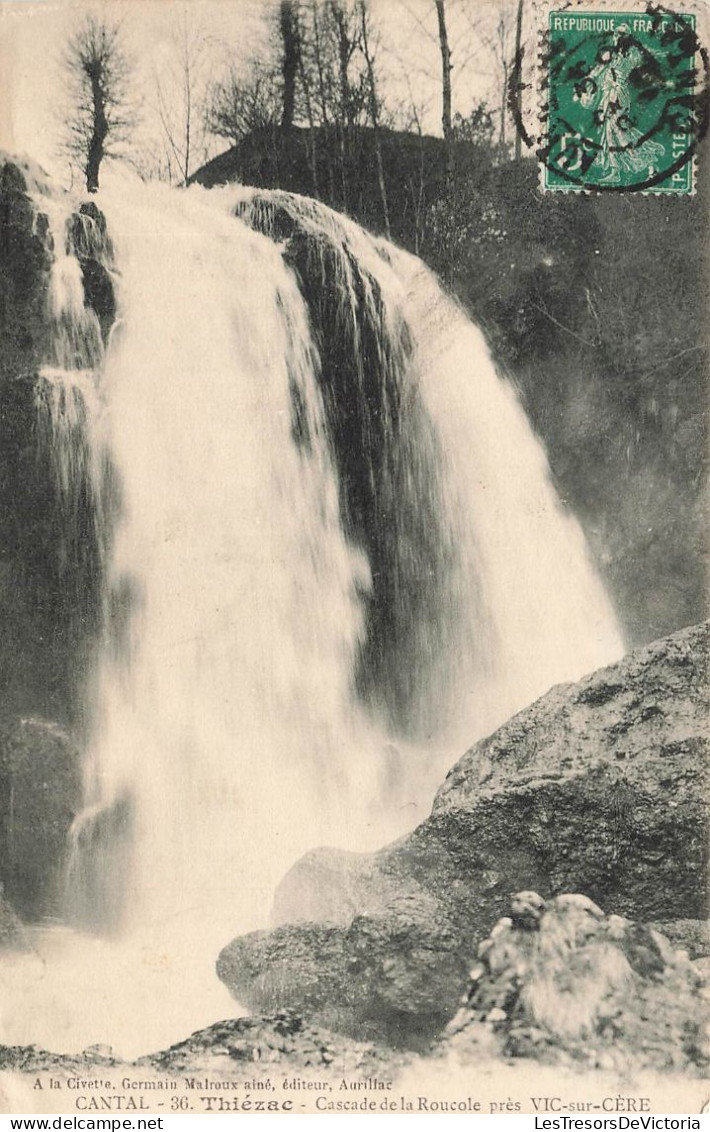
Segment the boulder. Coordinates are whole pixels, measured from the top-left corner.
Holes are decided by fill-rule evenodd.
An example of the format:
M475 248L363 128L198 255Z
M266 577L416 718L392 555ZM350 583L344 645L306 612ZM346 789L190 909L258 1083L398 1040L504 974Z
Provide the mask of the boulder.
M23 918L32 919L56 913L62 898L61 889L67 850L69 830L81 804L81 758L78 749L64 730L55 724L33 719L23 719L13 727L0 729L0 875L7 897Z
M43 359L47 343L46 299L52 255L52 243L47 217L37 209L28 192L36 186L33 169L27 164L6 159L0 153L0 385L21 375L32 374Z
M666 937L652 928L617 915L606 916L596 904L581 894L565 894L546 902L535 892L520 892L511 899L508 916L500 920L480 947L460 1010L446 1028L440 1047L475 1059L492 1052L501 1057L528 1057L550 1062L575 1060L598 1068L672 1070L703 1074L709 1062L710 995L684 952L675 951Z
M324 921L346 925L357 915L368 914L386 908L405 891L417 896L421 895L420 886L413 881L407 886L407 879L403 875L382 873L376 854L350 852L338 849L318 848L308 853L291 868L275 891L271 920L274 925Z
M383 1040L393 1047L423 1048L446 1023L460 994L467 966L458 959L459 939L437 901L430 896L400 896L385 913L355 916L348 926L315 924L285 925L270 931L260 931L235 939L219 954L217 974L239 1002L255 1011L267 1012L282 1008L294 1010L315 1023L360 1040Z
M253 1010L272 1009L281 995L295 1009L328 1011L329 1024L352 1033L378 1033L400 1044L418 1043L452 1013L474 949L505 911L512 891L535 890L545 900L561 892L585 892L607 912L643 922L704 920L707 914L708 798L707 624L686 629L635 652L575 684L558 686L469 750L451 770L435 799L431 815L409 835L371 856L318 850L299 860L278 888L274 909L277 929L237 939L222 952L217 970L234 996ZM314 932L328 933L322 968Z
M77 211L69 219L67 229L68 243L80 263L86 304L94 310L99 320L104 344L108 341L109 334L115 320L117 307L113 283L110 272L113 262L113 249L105 216L93 201L82 203Z

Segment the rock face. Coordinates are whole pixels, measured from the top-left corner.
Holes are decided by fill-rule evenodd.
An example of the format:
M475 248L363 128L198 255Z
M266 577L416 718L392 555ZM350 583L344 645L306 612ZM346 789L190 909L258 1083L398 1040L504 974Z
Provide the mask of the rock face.
M67 835L81 803L80 754L64 730L55 725L36 720L21 720L17 726L0 733L0 877L6 894L15 909L24 917L31 919L56 912L61 896L61 883L66 857Z
M475 948L506 909L511 892L533 889L546 899L560 892L584 892L608 912L642 921L703 920L706 916L708 829L706 800L708 796L707 625L680 631L575 684L557 687L474 747L453 768L436 797L431 815L410 835L372 856L316 851L298 862L280 885L274 906L275 932L256 932L228 944L220 956L217 969L234 997L257 1011L283 1000L351 1033L381 1033L389 1040L412 1045L433 1034L453 1012Z
M93 201L81 203L78 211L70 217L67 233L68 241L80 264L86 305L93 309L99 320L104 341L106 341L116 316L116 303L113 285L107 266L113 259L113 248L108 232L106 218Z
M0 153L0 300L0 375L3 380L33 373L44 353L47 333L45 303L52 253L47 218L37 211L28 194L29 168L21 169L17 163L3 160Z
M534 892L521 892L511 899L510 915L500 920L480 947L461 1009L447 1027L442 1045L470 1055L495 1052L500 1056L528 1056L551 1062L574 1059L599 1068L670 1069L702 1073L710 1058L707 1029L710 1019L709 996L685 953L674 950L667 939L655 930L617 915L605 916L599 907L583 895L567 894L546 902Z
M706 920L697 920L683 919L676 921L668 921L650 922L648 926L662 933L670 942L674 948L686 951L692 961L707 958L710 954L710 922Z
M79 424L56 422L69 395L61 384L65 367L88 368L98 359L116 313L110 269L111 247L105 219L92 201L71 212L37 166L0 155L0 626L0 879L13 906L25 918L55 913L68 831L77 809L80 789L77 751L67 734L75 722L84 723L84 681L104 616L101 595L105 537L95 519L96 503L84 450L89 443ZM53 265L66 252L75 254L81 268L87 318L95 327L92 344L51 301ZM82 393L71 391L76 420L83 421ZM101 513L112 516L108 494ZM73 477L68 486L62 469L69 468Z
M78 478L67 493L58 482L55 443L47 409L48 388L57 388L41 376L43 367L63 368L56 347L56 316L50 300L51 269L58 255L73 250L81 266L86 310L93 310L105 341L116 312L110 272L110 248L105 219L92 201L67 216L66 228L50 227L48 213L61 213L60 195L51 191L46 177L37 166L0 156L0 622L4 629L0 643L0 720L34 715L69 723L78 716L85 670L97 635L102 548L98 545L93 501L85 476L79 480L85 461L79 458L71 464Z
M135 1064L173 1073L219 1072L221 1068L226 1069L231 1077L239 1075L240 1069L251 1077L273 1074L280 1068L289 1070L359 1074L374 1072L386 1063L391 1070L393 1063L387 1053L370 1044L349 1042L324 1030L305 1023L300 1017L288 1011L281 1011L269 1017L229 1019L192 1034L189 1038L160 1053L142 1058Z

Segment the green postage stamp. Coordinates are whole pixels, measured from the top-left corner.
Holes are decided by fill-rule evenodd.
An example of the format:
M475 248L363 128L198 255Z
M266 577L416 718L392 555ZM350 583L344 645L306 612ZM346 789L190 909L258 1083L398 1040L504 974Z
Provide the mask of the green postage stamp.
M543 165L543 187L549 190L627 192L640 191L688 196L694 189L694 152L707 124L707 56L698 38L695 13L675 12L653 4L644 9L614 11L592 4L548 11L542 56L544 98L541 114L543 134L538 152Z

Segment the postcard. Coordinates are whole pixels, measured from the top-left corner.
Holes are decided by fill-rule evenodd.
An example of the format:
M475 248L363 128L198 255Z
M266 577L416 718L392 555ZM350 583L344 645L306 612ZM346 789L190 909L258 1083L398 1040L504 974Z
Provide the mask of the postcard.
M650 1128L659 1113L695 1129L708 1102L707 715L708 7L692 0L666 5L620 0L1 0L0 15L0 1016L0 1110L66 1115L87 1128L114 1114L142 1129L171 1114L533 1114L557 1127Z

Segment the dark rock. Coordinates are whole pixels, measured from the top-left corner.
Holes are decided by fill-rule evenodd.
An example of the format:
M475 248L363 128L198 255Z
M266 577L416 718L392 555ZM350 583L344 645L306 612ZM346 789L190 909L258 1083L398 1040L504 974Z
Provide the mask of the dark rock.
M31 950L31 946L23 924L11 906L4 897L0 887L0 952L25 952Z
M426 1048L432 1034L441 1030L448 1012L447 1006L461 988L461 971L458 959L459 936L442 907L431 895L409 895L397 898L385 913L357 916L344 933L347 961L346 982L353 1000L357 1032L373 1037L379 1036L395 1047Z
M385 913L356 916L346 929L337 925L305 924L252 933L235 940L221 951L216 972L239 1003L263 1013L280 1007L293 1009L321 1025L358 1038L386 1040L391 1046L426 1047L431 1034L441 1029L450 1015L449 1003L457 1001L465 974L456 954L458 939L436 901L431 896L400 896Z
M357 1080L384 1073L390 1078L404 1063L403 1059L372 1043L355 1042L308 1023L292 1012L281 1011L266 1017L227 1019L196 1032L166 1050L128 1061L116 1057L109 1046L92 1046L77 1055L58 1054L33 1046L0 1047L0 1070L27 1074L50 1073L58 1078L81 1076L99 1081L111 1069L141 1069L141 1078L156 1080L190 1074L224 1081L231 1088L242 1079L251 1082L256 1078L274 1076L279 1070L324 1080L324 1072Z
M69 246L81 264L85 303L94 310L100 322L103 339L105 344L116 316L116 299L110 271L113 260L113 249L104 215L94 202L84 202L69 219L67 237Z
M607 911L644 922L702 918L706 913L707 853L707 625L682 630L573 685L558 686L469 751L451 771L436 797L431 815L409 836L371 856L319 850L300 860L279 886L275 907L276 919L313 917L328 926L306 924L248 936L227 946L220 959L220 974L236 997L254 1009L273 1008L280 994L300 1009L331 1009L329 1024L418 1043L426 1031L433 1037L442 1015L451 1014L473 950L492 924L507 910L511 891L533 890L546 900L557 892L584 891ZM327 932L327 958L319 986L318 965L311 953L306 967L308 995L299 998L301 957L318 931ZM223 959L238 953L240 967ZM279 941L278 959L270 941Z
M73 460L78 478L67 495L59 484L47 402L48 383L39 374L44 365L56 364L48 297L50 272L56 250L41 202L51 196L47 177L36 166L0 157L0 622L4 628L0 642L0 719L11 720L20 716L45 717L73 724L83 709L82 689L99 629L101 573L104 547L99 545L92 483L85 471L91 461ZM88 205L86 214L75 214L65 236L56 235L70 247L72 228L78 226L83 234L85 293L106 336L116 308L106 269L108 239L103 218ZM106 499L103 512L112 515L112 500Z
M546 902L535 893L521 893L511 901L510 916L501 919L481 945L460 1010L448 1026L441 1046L470 1057L494 1051L501 1057L528 1057L553 1062L569 1058L601 1068L672 1070L697 1073L705 1071L710 1055L706 1030L710 1017L709 996L686 954L674 950L666 937L648 926L615 915L607 916L586 896L567 894ZM526 902L535 897L536 917L518 918L514 909L521 897Z
M0 384L19 375L33 373L44 353L47 339L46 298L52 252L47 219L35 206L28 193L29 173L14 162L3 159L0 154Z
M14 727L0 731L0 874L7 897L24 918L32 919L56 913L61 897L61 887L68 843L68 832L81 804L80 754L69 736L58 725L25 718Z
M107 1069L122 1066L128 1068L130 1063L120 1061L112 1056L104 1057L90 1049L80 1054L60 1054L43 1049L35 1045L29 1046L0 1046L0 1070L32 1074L54 1072L75 1077L80 1073L88 1077L97 1073L99 1069Z
M257 931L235 940L221 951L217 964L217 974L235 997L249 1007L259 1002L267 1014L273 1009L298 1010L310 1017L321 1016L322 1011L335 996L342 998L345 960L343 934L336 926L309 924L295 930L285 926L273 932Z
M84 474L71 498L72 514L67 516L67 502L57 484L51 448L39 426L38 400L43 394L43 380L32 376L0 384L0 620L3 630L0 640L0 720L28 716L73 722L83 704L84 677L97 636L101 611L99 598L101 559L87 478Z
M281 1065L284 1069L317 1070L356 1076L374 1072L386 1065L390 1071L397 1066L389 1051L385 1052L370 1043L348 1041L321 1028L306 1023L295 1013L284 1010L265 1017L229 1019L215 1024L160 1053L141 1058L136 1064L172 1073L227 1070L231 1079L238 1079L240 1071L252 1078L262 1073L273 1074L276 1066Z

